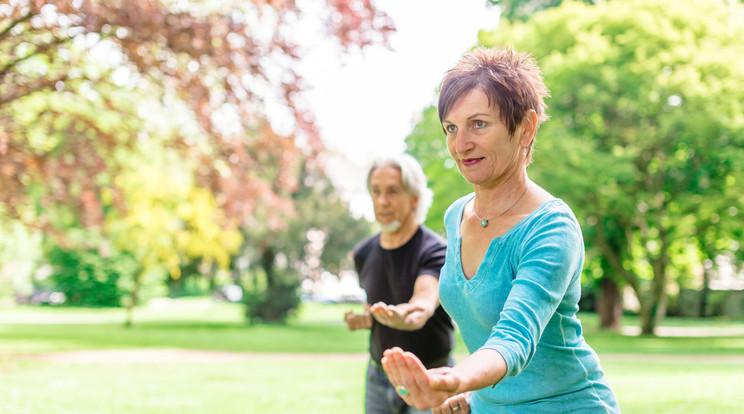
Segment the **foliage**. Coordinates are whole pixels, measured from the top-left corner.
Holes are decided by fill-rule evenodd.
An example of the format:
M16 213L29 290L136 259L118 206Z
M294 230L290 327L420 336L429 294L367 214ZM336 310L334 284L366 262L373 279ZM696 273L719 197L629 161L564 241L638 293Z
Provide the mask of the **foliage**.
M294 314L301 302L299 293L300 279L289 268L275 269L269 266L268 271L258 272L253 272L252 279L253 283L245 288L246 319L251 323L285 323ZM271 249L264 253L271 256Z
M533 54L538 60L553 97L548 103L551 119L538 132L535 163L529 170L533 179L570 204L582 222L589 255L586 274L599 278L609 273L633 287L641 302L645 333L653 333L655 325L664 314L667 286L702 267L702 257L739 250L737 239L743 225L739 215L744 207L741 186L744 157L744 68L737 61L744 54L741 4L690 0L670 6L665 2L627 0L601 3L591 6L573 2L536 14L523 23L502 23L498 29L480 33L480 44L486 47L507 45ZM428 110L408 141L416 156L422 155L431 182L448 181L453 173L440 166L446 150L434 111ZM435 198L453 199L468 190L458 184L435 188ZM706 246L717 246L713 253L698 254L697 236L703 236ZM706 221L714 223L703 232Z
M230 256L240 247L241 237L235 225L230 223L218 205L212 193L195 185L189 164L185 163L176 152L162 148L156 143L142 143L137 154L132 153L124 163L131 165L115 179L122 190L127 209L123 216L115 212L108 214L105 229L117 247L132 254L145 271L157 268L165 269L173 278L180 278L180 263L196 258L215 263L224 268L229 266Z
M235 223L228 220L223 210L219 208L213 194L204 188L197 187L192 175L193 168L181 158L177 152L160 147L158 141L139 144L137 153L131 152L121 165L130 165L115 179L122 190L127 209L125 215L114 211L107 215L104 229L116 248L131 255L140 266L128 287L131 294L127 304L129 309L138 304L140 287L151 282L146 275L160 280L163 273L174 279L180 279L182 265L197 260L225 269L229 267L231 255L235 253L241 245L242 239Z
M18 222L6 222L0 219L0 302L11 297L15 294L24 296L32 293L32 278L34 268L41 259L42 245L41 234L30 231Z
M599 251L615 273L623 278L635 291L641 302L645 333L653 333L656 322L664 313L668 282L691 272L689 246L696 236L695 224L709 215L711 206L722 220L741 227L738 214L744 207L738 186L744 159L744 118L742 114L744 67L733 62L744 52L740 39L744 34L741 5L704 1L688 1L670 8L666 2L625 1L603 3L592 7L574 3L539 14L524 24L509 24L495 31L481 33L481 43L487 46L508 44L533 53L540 62L553 97L550 102L553 119L540 131L535 177L581 212L589 241ZM728 251L737 249L731 233L722 233L718 240Z
M562 4L564 0L488 0L488 3L499 6L501 16L508 20L525 20L530 18L534 14L542 10L558 6ZM591 4L597 3L597 0L582 0L584 3Z
M428 184L434 195L432 203L425 222L426 226L442 234L444 233L444 215L450 204L464 195L472 192L472 185L466 182L458 171L454 162L449 154L441 125L438 119L437 108L429 107L424 111L420 120L406 139L407 150L423 165Z
M293 194L298 190L300 169L321 170L319 156L323 150L314 120L303 99L304 84L295 69L305 49L294 27L300 17L323 19L326 38L339 44L339 51L384 42L393 28L391 20L368 0L330 0L306 9L295 1L233 1L213 2L56 0L52 1L21 0L0 6L0 189L0 207L10 217L42 232L60 247L84 251L102 248L84 237L71 242L70 234L86 229L99 236L95 240L133 257L140 267L131 279L122 282L131 295L127 303L130 310L139 300L140 287L165 273L177 280L184 265L196 261L226 268L242 241L238 229L265 223L271 231L283 230L285 216L294 215ZM268 116L281 120L281 133L276 131Z
M98 251L84 251L66 250L58 246L52 246L46 256L52 268L51 282L55 291L59 291L65 294L65 304L83 306L120 306L122 297L124 293L119 287L119 280L125 277L130 277L137 268L131 257L120 255L106 257Z
M318 278L320 271L325 270L337 274L343 269L347 269L351 266L349 254L355 244L372 234L368 220L352 216L346 203L336 191L327 177L306 175L303 184L293 198L297 212L288 221L287 229L277 234L276 244L287 257L289 262L304 277Z
M323 271L338 273L341 269L349 267L349 253L355 244L370 234L370 224L363 219L351 217L345 202L341 199L326 177L306 172L302 177L302 185L293 197L296 213L286 218L286 223L282 231L273 231L267 226L255 226L246 232L246 239L252 242L243 253L256 264L249 274L249 281L245 283L247 311L249 321L284 322L300 304L299 286L303 279L319 280Z
M199 184L210 189L228 216L241 221L250 218L257 203L271 205L277 215L290 208L285 194L295 186L294 170L300 150L279 152L288 145L276 146L276 135L266 120L267 102L278 103L288 114L291 138L299 137L306 143L301 151L313 157L322 149L313 120L302 103L302 80L293 70L302 52L290 27L302 11L295 2L273 1L185 2L139 0L108 2L88 0L20 1L10 3L1 9L0 46L0 185L4 190L0 196L11 215L52 232L47 214L60 204L71 208L84 226L97 226L103 222L102 205L107 192L120 190L111 179L118 171L112 156L119 150L128 148L139 135L138 122L147 116L138 111L137 100L122 100L121 91L148 91L172 107L179 106L197 122L197 135L209 137L207 148L196 148L193 135L176 129L168 144L207 167L195 170ZM364 46L381 40L392 30L392 23L367 0L339 1L329 0L321 7L329 34L344 47ZM265 168L275 171L272 177L263 177L258 172Z

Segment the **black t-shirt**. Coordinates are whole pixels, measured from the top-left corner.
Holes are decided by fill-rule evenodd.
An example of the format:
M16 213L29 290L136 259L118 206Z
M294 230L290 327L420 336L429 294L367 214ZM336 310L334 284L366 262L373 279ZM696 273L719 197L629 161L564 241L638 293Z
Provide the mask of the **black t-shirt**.
M438 278L445 259L446 244L442 238L427 228L420 226L410 240L400 247L393 249L385 249L380 246L380 235L378 234L360 243L354 250L354 262L362 286L366 292L368 304L373 304L380 301L395 305L409 301L413 294L415 281L419 275L430 275ZM446 359L452 350L454 340L452 321L440 305L433 315L419 331L401 331L380 324L373 318L370 340L370 354L375 361L380 362L384 350L397 346L418 356L426 366Z

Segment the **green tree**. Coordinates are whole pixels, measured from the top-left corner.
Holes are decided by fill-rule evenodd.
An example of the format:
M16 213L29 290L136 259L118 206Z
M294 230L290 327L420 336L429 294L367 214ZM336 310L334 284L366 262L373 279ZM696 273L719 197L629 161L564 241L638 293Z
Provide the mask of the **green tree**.
M742 224L741 176L744 144L744 69L736 59L744 54L742 6L701 0L674 3L629 0L602 3L592 6L573 2L535 14L526 22L503 22L496 30L480 32L479 44L488 47L510 46L531 53L538 59L553 98L548 101L551 118L538 133L535 160L529 175L572 206L582 222L588 255L585 275L596 279L599 286L613 288L613 281L630 285L640 300L643 334L653 334L657 323L665 314L668 285L689 275L691 264L700 258L690 254L690 246L717 246L704 257L740 249L735 241ZM409 150L421 159L441 205L435 203L430 220L435 229L448 202L471 189L449 176L457 174L452 166L448 168L446 147L434 109L428 109L408 140Z
M304 278L318 280L323 271L337 272L350 265L346 262L354 245L371 234L371 227L366 220L352 216L346 203L340 197L328 179L319 171L308 171L304 165L299 188L293 196L294 209L287 217L283 227L271 228L257 224L246 231L245 236L248 241L243 254L251 258L254 265L245 287L247 303L246 313L249 321L284 322L300 304L299 285Z
M691 224L693 233L697 236L693 239L700 254L700 258L703 263L703 273L700 285L700 302L698 306L698 315L704 317L709 315L710 280L715 269L716 259L720 256L732 252L734 257L740 263L744 261L744 250L739 246L744 237L744 226L741 225L737 207L744 205L744 192L738 191L732 189L719 197L708 199L700 208L700 213ZM732 183L740 183L744 181L744 177L731 177Z
M532 15L538 12L549 8L556 7L562 4L564 0L488 0L488 3L499 6L501 15L504 18L508 20L526 20ZM583 0L584 3L593 4L597 2L597 0Z
M122 164L128 166L115 178L122 191L127 208L124 212L114 211L106 215L103 232L113 242L115 249L133 258L138 265L127 287L130 296L126 302L127 315L126 324L131 326L133 309L140 301L140 293L148 275L161 280L159 276L164 273L175 279L181 279L181 265L197 259L228 269L231 256L239 249L242 239L237 225L226 218L224 211L220 208L211 192L195 184L190 165L182 160L176 151L161 148L156 141L138 144L139 151L130 153Z
M163 271L178 279L182 263L197 259L226 265L240 239L234 228L251 225L261 209L267 221L277 223L291 207L300 161L315 159L324 150L313 118L303 101L303 82L294 69L302 53L291 23L305 11L295 2L261 1L184 2L137 0L114 2L83 0L19 1L0 6L0 207L4 215L37 229L63 246L83 227L96 237L74 237L82 252L99 247L90 245L93 240L113 241L117 250L132 255L140 265L130 287L129 311L136 303L144 275ZM340 51L382 42L393 29L391 21L369 1L326 1L314 8L326 22L327 38L340 44ZM288 135L279 137L268 121L267 102L286 111ZM150 142L154 160L143 156L140 144Z
M302 53L291 25L303 11L294 1L257 1L185 2L138 0L114 2L86 0L18 0L0 7L0 188L0 199L10 216L50 232L49 207L65 204L88 227L102 224L102 193L120 189L103 176L117 174L113 154L140 138L136 123L148 116L138 100L122 102L120 91L131 91L158 98L172 107L180 107L197 126L197 136L208 138L206 147L198 148L193 135L177 128L170 138L170 146L203 163L195 172L201 185L216 193L220 205L229 216L243 221L259 202L281 201L285 193L271 197L245 188L268 188L253 171L263 168L280 168L292 162L266 165L263 152L274 134L267 121L266 102L272 102L287 111L292 138L300 136L309 155L323 150L312 116L302 100L303 84L294 68ZM325 21L328 38L337 40L343 48L362 47L383 40L393 28L390 20L367 0L326 1L317 9ZM279 170L282 177L292 172ZM28 208L35 203L44 208Z
M42 238L40 232L35 232L16 221L7 221L0 211L0 304L10 299L17 295L23 297L28 296L32 293L33 283L33 273L35 268L42 259Z
M710 216L707 205L716 205L719 217L727 214L726 223L740 223L741 198L729 195L741 193L741 171L744 152L744 87L744 67L735 62L744 52L744 23L741 4L693 0L675 3L672 8L667 2L630 0L602 3L591 7L573 3L535 15L525 23L507 24L494 31L481 33L480 42L486 46L510 45L534 54L538 58L554 98L549 102L553 119L540 130L534 175L550 189L568 200L582 215L588 244L601 253L605 267L632 287L641 302L642 333L652 335L658 322L665 314L668 285L689 270L687 248L696 241L699 222ZM725 234L715 236L717 243L731 238Z
M440 233L444 233L443 217L450 204L460 197L473 191L472 186L463 179L449 153L443 131L438 119L437 108L429 107L424 111L420 120L406 139L407 151L415 157L423 166L429 187L432 191L434 196L425 222L426 226Z
M51 281L55 290L65 294L65 304L76 306L120 306L123 293L119 286L120 279L131 275L136 268L136 264L131 256L120 254L102 254L97 250L68 250L56 245L52 245L46 255L47 259L52 267Z

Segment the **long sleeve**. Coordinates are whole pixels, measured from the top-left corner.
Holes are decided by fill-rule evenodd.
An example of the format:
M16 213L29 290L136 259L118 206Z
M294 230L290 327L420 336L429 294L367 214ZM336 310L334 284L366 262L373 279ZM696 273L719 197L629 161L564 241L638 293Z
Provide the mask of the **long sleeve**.
M583 254L583 243L580 230L571 216L567 214L554 214L547 217L535 226L520 247L518 264L512 286L499 318L483 348L496 350L502 355L508 365L507 376L516 376L527 366L534 355L541 336L563 298L570 283L576 277L580 277L580 271Z

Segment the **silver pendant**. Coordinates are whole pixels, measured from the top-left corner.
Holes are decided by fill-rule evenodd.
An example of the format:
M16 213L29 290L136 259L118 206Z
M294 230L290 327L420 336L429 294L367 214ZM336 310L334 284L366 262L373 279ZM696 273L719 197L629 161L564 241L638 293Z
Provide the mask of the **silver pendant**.
M480 224L481 227L484 228L488 226L489 222L489 220L484 218L485 219L481 219Z

